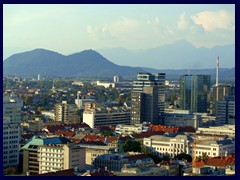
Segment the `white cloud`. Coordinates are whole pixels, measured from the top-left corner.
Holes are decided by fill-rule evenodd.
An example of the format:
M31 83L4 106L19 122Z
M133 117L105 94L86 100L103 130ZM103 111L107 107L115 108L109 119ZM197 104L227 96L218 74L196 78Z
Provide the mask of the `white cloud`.
M160 18L158 17L154 17L156 18L147 19L147 24L154 25L161 23L160 22Z
M217 12L205 11L201 12L196 15L191 17L193 20L195 24L200 25L204 28L205 31L213 31L217 29L223 29L233 31L235 30L235 18L233 13L228 12L224 10L222 10Z
M186 13L184 12L180 15L178 25L178 29L183 30L187 28L189 24L188 20L187 19Z

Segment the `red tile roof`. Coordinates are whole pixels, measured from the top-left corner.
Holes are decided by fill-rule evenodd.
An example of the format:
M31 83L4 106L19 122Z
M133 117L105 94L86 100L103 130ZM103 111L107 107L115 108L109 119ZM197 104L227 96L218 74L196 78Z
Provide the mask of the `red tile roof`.
M233 164L235 164L235 156L231 155L230 155L226 157L216 157L208 158L206 162L205 161L205 165L214 166L225 166Z
M172 133L183 132L195 132L195 129L193 127L189 126L170 126L156 125L150 124L149 126L152 131L160 131Z
M73 137L75 134L75 132L69 131L58 131L56 132L55 133L55 134L61 136L59 135L64 135L68 137Z

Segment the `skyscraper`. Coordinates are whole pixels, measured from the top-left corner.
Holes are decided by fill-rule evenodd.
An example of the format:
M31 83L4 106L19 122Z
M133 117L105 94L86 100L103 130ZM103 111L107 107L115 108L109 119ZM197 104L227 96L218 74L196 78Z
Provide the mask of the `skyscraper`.
M20 128L21 118L21 109L23 105L23 101L19 99L13 94L9 95L11 96L5 95L3 97L3 167L4 169L8 167L16 167L19 163L19 140L21 136Z
M209 75L182 75L180 78L180 96L181 100L180 107L181 109L190 110L193 112L207 112L208 103L207 101L207 97L209 90L210 92L211 79L210 81L211 76Z
M138 73L137 76L137 80L133 81L132 98L131 122L131 124L141 123L144 121L149 121L155 124L160 124L162 123L161 119L161 115L164 111L165 93L165 73Z

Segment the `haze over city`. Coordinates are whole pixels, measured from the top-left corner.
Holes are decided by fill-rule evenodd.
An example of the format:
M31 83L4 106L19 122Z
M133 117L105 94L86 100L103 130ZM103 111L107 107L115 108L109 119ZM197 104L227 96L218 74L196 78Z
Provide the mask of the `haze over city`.
M187 41L192 44L195 48L210 48L222 46L232 45L235 46L235 5L217 4L197 4L188 5L184 4L174 5L161 4L153 5L123 5L100 5L82 5L23 5L12 5L8 4L3 6L3 32L3 40L4 59L16 53L32 50L38 48L42 48L54 51L66 55L82 51L88 49L93 49L98 51L111 61L119 65L134 66L145 66L144 62L138 62L137 58L131 61L112 56L106 53L107 50L118 48L123 48L131 53L142 53L155 48L173 44L180 41ZM220 66L231 68L235 66L235 59L231 58L222 60L220 55ZM165 62L163 68L178 68L174 66L179 59ZM198 64L192 67L207 68L202 64ZM211 67L214 68L215 55ZM153 68L154 63L148 65Z

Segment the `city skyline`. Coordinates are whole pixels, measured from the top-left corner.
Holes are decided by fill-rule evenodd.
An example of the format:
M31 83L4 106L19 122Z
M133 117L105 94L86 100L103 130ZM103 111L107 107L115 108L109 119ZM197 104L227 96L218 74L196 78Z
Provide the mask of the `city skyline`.
M144 50L170 44L183 39L188 41L196 47L205 47L210 48L223 45L235 44L235 4L226 5L210 4L192 4L170 5L166 4L148 5L135 4L125 5L100 5L72 5L68 4L60 5L12 5L8 4L3 6L3 43L4 59L15 53L40 48L49 49L66 55L88 49L98 49L122 47L134 51Z

